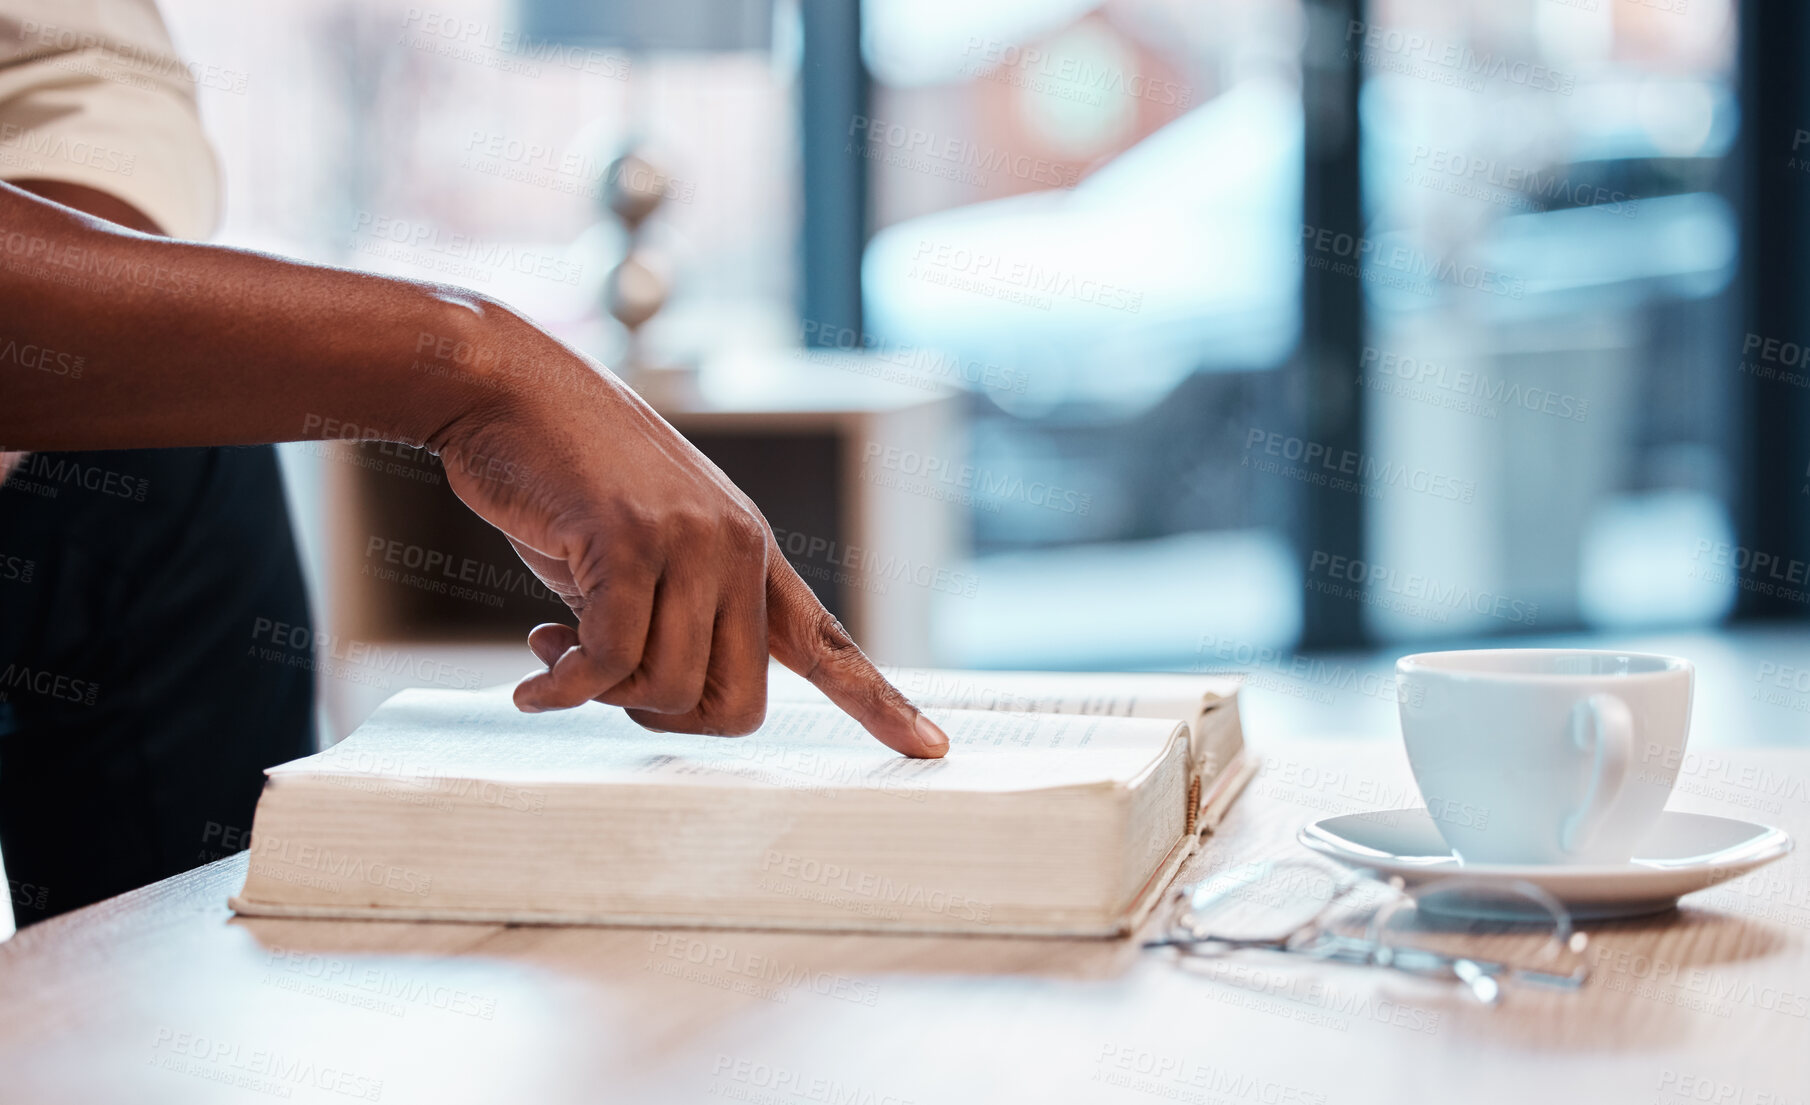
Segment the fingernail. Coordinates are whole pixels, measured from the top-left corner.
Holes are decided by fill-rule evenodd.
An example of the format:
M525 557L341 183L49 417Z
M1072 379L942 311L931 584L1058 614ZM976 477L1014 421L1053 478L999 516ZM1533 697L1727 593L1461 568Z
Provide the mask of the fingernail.
M543 712L543 707L537 704L529 702L517 701L516 705L520 712L531 714Z
M919 713L915 721L915 731L921 742L930 750L946 750L950 742L946 734L924 714Z

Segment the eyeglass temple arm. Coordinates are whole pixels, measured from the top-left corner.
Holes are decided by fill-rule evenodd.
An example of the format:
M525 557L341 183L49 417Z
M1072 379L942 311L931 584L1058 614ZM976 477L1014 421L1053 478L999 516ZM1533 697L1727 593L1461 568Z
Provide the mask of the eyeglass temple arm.
M1459 962L1468 962L1484 974L1517 982L1563 989L1578 989L1588 978L1588 968L1581 966L1569 975L1518 967L1506 963L1469 956L1454 956L1422 949L1394 948L1384 965L1412 973L1429 973L1440 972L1456 974Z

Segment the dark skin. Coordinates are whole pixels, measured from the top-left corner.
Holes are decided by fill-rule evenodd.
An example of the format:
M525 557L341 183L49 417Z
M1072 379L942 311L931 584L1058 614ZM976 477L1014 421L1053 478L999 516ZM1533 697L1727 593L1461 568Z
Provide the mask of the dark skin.
M0 183L0 337L85 358L81 379L8 365L0 373L0 440L9 449L52 451L254 444L348 436L425 446L443 458L449 484L467 506L506 534L524 561L576 613L579 625L543 624L529 634L529 645L547 667L518 684L514 702L525 711L568 708L592 699L623 707L640 725L663 731L740 736L764 720L768 655L804 676L887 746L912 757L941 757L947 737L884 679L783 558L759 510L715 467L607 369L551 337L500 303L464 289L384 278L163 237L151 220L119 198L78 185L27 180L18 187Z

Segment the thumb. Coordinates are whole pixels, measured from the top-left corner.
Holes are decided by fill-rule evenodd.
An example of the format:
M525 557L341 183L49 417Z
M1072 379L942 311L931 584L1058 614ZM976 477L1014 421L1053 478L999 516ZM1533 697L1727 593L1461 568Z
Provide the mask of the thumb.
M776 547L770 547L767 562L767 599L770 655L808 680L884 744L911 757L940 758L948 751L948 737L880 674L839 623L818 600Z

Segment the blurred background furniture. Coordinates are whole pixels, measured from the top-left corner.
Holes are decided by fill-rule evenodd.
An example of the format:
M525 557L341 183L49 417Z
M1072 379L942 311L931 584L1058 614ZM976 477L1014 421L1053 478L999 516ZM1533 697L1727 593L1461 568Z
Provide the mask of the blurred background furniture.
M659 371L642 386L685 427L712 434L689 408L706 365L802 366L797 381L756 373L778 395L809 393L805 350L870 368L833 371L937 396L950 440L938 470L971 469L970 487L856 480L864 510L950 535L940 572L975 586L908 588L866 613L831 579L823 591L879 657L978 666L1190 668L1377 645L1407 648L1553 632L1695 630L1761 617L1802 626L1810 605L1752 565L1810 563L1801 488L1810 465L1805 192L1805 15L1779 0L1570 4L1539 0L1039 0L1002 6L885 0L737 0L735 4L466 0L429 9L395 0L279 0L256 6L167 0L177 43L192 59L257 79L198 89L229 180L225 241L376 271L462 282L505 300L605 363L630 365L632 340ZM289 449L290 484L329 631L513 644L534 616L426 594L337 593L322 533L348 524L345 471L307 447ZM786 443L709 445L744 481L810 469L827 482L777 476L754 497L775 516L815 501L793 524L847 532L823 521L835 481L791 429ZM658 261L659 309L633 328L608 310L610 277L636 255ZM657 211L629 227L607 205L626 149L662 175ZM383 501L445 492L416 486L372 493Z
M927 610L912 588L930 589L923 567L948 566L959 546L953 515L930 494L915 499L885 494L883 457L892 452L961 464L949 397L849 375L827 365L791 366L762 384L755 367L736 364L733 386L705 385L696 396L658 405L660 413L762 505L783 553L851 632L900 663L926 664L931 657ZM334 622L351 635L368 639L517 640L525 617L570 617L563 603L527 576L506 539L457 501L429 456L381 443L342 443L329 492L347 508L338 514L330 564ZM378 568L397 564L425 572L421 586L400 583ZM450 594L446 582L474 585L472 597ZM426 470L423 478L396 478L404 466ZM394 554L396 543L420 553Z
M742 357L712 362L690 382L690 393L663 397L655 406L763 508L782 552L828 607L873 654L904 664L928 664L932 658L928 594L969 590L974 581L950 570L965 537L943 497L961 492L951 479L923 475L927 465L940 474L965 463L951 394L874 377L888 366L857 356L818 356L801 352L791 357ZM327 495L337 504L327 538L327 593L334 597L330 623L342 641L383 642L417 656L443 645L493 646L476 654L490 681L518 676L535 662L522 644L525 627L572 615L522 564L504 537L457 501L432 456L386 443L338 443L328 468ZM341 736L394 688L389 679L322 679L328 724Z

